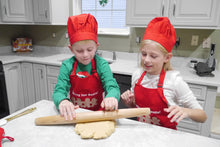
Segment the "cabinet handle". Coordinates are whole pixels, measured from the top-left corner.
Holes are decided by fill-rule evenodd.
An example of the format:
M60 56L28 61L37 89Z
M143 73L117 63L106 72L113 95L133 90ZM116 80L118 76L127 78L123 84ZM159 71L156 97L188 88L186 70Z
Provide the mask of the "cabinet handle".
M175 14L176 4L174 4L173 11L173 16L175 16Z
M9 69L9 70L13 70L19 68L16 66L17 65L13 66L10 68Z
M162 7L162 16L164 16L164 4Z
M41 79L43 79L43 70L41 68L40 72L41 70Z
M45 10L45 16L47 19L47 10Z
M6 7L4 7L5 11L5 15L7 15L7 11Z

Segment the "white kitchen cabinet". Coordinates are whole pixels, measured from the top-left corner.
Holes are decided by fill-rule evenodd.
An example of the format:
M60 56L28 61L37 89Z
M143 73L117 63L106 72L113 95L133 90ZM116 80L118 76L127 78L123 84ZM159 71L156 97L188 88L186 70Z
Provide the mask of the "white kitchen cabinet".
M2 19L1 10L0 13L0 24L2 24ZM0 9L1 7L1 1L0 3Z
M69 15L69 6L70 8L69 0L34 0L33 2L34 18L34 22L37 23L48 23L56 25L66 25Z
M126 18L126 24L129 26L139 26L146 27L150 20L151 20L155 17L165 16L169 17L170 20L172 24L176 27L217 27L218 25L220 13L219 7L220 5L220 1L218 0L159 0L155 1L151 0L127 0Z
M48 89L48 94L49 100L53 100L52 95L53 95L53 91L54 91L57 81L57 77L53 77L49 76L47 79Z
M126 9L126 24L129 26L142 26L146 27L150 20L152 20L152 18L160 16L168 16L168 12L169 0L127 0Z
M53 100L52 99L53 92L57 82L57 78L59 73L60 66L47 66L47 78L48 92L49 100Z
M8 22L21 23L19 22L25 23L23 22L28 23L33 22L33 13L32 0L1 0L1 6L2 22Z
M38 0L36 1L37 0L33 1L34 18L34 21L37 22L50 22L51 20L50 5L50 0Z
M24 95L24 102L25 106L28 106L36 102L35 97L35 89L34 80L33 67L32 63L24 62L21 63L22 79Z
M24 24L43 24L62 25L66 25L67 23L68 18L70 14L70 6L72 10L71 1L67 0L15 0L0 0L0 6L1 10L0 13L2 21L2 23L0 19L0 23L7 24L7 23L11 24L15 24L19 23Z
M47 83L46 70L46 65L40 64L33 64L34 79L35 91L36 102L40 100L47 99L48 99Z
M10 63L12 64L8 64L4 65L5 78L6 82L7 93L8 97L9 107L10 114L15 112L23 108L24 108L24 102L23 91L21 75L21 67L20 63Z
M220 1L218 0L171 0L170 3L170 8L169 17L172 23L176 26L199 26L203 27L208 26L217 26L218 24L218 19L220 15L220 10L219 12Z
M183 131L201 135L205 136L209 136L210 135L211 125L212 118L215 106L216 95L217 87L212 86L200 85L193 83L188 83L190 88L196 97L200 104L203 108L207 115L207 119L204 123L200 123L193 121L190 119L183 119L178 125L178 130L182 130Z

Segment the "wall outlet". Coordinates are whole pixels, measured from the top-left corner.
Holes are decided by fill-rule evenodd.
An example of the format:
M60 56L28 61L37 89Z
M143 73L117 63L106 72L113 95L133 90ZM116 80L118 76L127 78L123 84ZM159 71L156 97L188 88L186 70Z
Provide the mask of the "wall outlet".
M198 44L199 36L197 35L192 35L191 46L198 46Z
M136 43L140 43L141 42L141 38L142 37L138 36L136 38Z
M209 36L208 38L204 38L203 43L203 48L210 48L211 44L211 38Z
M52 37L55 38L56 38L56 33L52 33Z
M65 36L65 38L68 39L68 33L66 31Z

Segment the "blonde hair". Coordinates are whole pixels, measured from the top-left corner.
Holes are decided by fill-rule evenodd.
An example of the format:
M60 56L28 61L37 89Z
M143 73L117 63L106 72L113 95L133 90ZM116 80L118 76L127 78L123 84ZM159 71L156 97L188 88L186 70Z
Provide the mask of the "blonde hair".
M145 45L152 44L156 44L158 48L158 50L159 48L161 52L165 55L169 54L168 53L168 51L160 44L159 43L152 40L143 40L140 45L140 49L142 49ZM168 63L164 63L163 67L165 71L173 70L172 66L171 65L170 61L166 62ZM145 67L144 66L142 62L141 60L141 67Z

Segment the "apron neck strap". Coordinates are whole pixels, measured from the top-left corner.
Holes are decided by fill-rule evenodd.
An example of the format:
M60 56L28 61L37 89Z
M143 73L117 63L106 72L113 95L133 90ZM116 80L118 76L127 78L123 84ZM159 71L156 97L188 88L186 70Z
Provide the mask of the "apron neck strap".
M73 66L72 75L76 75L77 64L77 60L76 58Z
M146 73L146 71L144 71L138 81L137 84L141 84L141 82L143 79Z
M73 66L72 75L76 75L77 65L78 62L76 58ZM95 73L96 71L96 65L94 57L92 60L92 73Z
M96 63L94 57L92 60L92 73L95 73L96 71Z
M162 69L160 75L159 81L157 85L158 88L163 88L163 84L165 76L165 72L164 69Z
M162 69L160 75L159 81L157 85L158 88L162 88L163 86L164 79L165 77L165 73L164 69ZM140 84L144 77L146 73L146 71L144 71L138 81L137 84Z

